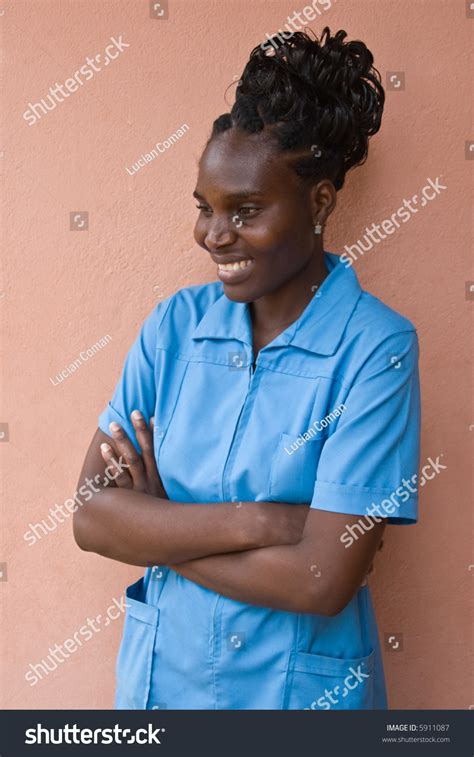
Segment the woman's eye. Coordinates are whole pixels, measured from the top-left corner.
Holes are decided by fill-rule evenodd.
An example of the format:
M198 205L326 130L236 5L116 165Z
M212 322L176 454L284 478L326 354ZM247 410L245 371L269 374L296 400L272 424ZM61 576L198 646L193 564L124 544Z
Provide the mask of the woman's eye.
M249 217L253 216L254 214L258 212L259 208L248 206L244 206L239 209L235 215ZM194 206L199 210L204 213L212 213L212 210L208 206L201 204Z
M244 206L239 209L238 213L239 215L250 216L254 215L259 209L254 207L248 206Z

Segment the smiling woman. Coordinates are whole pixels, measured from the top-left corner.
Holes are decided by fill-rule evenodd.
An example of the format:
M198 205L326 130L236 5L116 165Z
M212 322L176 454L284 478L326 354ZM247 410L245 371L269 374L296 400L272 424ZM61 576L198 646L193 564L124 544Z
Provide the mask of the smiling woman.
M73 514L75 538L81 548L146 569L145 575L127 589L127 614L117 665L116 708L220 709L327 709L326 696L357 675L356 683L332 704L334 709L384 709L387 704L378 632L366 578L386 525L417 522L417 495L413 492L390 516L371 520L366 509L417 472L419 432L418 346L414 325L361 288L354 271L323 247L323 232L349 169L367 160L369 138L380 128L385 95L370 52L362 41L345 42L346 32L324 29L320 40L298 32L253 50L241 76L232 111L217 117L200 160L194 195L199 204L194 238L216 264L217 281L184 288L159 303L146 319L129 352L110 404L104 409L84 463L79 483L100 473L120 454L128 466ZM341 533L365 515L373 525L347 549L340 541ZM390 359L394 354L404 369L397 371Z

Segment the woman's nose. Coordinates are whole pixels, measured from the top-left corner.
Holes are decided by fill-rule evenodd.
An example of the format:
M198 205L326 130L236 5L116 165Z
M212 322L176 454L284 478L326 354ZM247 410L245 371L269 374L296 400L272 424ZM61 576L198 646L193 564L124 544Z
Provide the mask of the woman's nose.
M205 240L206 246L210 249L217 249L231 244L235 241L236 235L235 230L232 226L229 218L213 218L207 230Z

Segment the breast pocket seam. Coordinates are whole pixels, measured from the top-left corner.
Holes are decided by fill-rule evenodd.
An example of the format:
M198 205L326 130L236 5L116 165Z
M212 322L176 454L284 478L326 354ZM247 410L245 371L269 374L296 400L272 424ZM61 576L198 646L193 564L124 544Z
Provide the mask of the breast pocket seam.
M165 422L165 429L163 426L155 416L155 431L153 439L156 463L159 471L160 469L160 457L164 441L166 440L169 434L170 428L178 403L181 393L185 377L189 368L189 361L186 361L186 364L182 372L180 383L176 390L176 394L174 403ZM158 436L157 431L159 427L163 432L163 436Z

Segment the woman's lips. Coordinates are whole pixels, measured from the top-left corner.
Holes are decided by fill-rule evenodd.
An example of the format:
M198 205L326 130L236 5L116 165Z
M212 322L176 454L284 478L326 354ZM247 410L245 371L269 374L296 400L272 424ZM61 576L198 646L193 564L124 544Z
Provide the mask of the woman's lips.
M225 264L217 264L217 274L220 280L225 283L240 283L248 278L254 266L254 262L252 259L237 261L233 263Z

